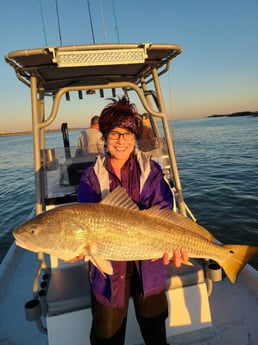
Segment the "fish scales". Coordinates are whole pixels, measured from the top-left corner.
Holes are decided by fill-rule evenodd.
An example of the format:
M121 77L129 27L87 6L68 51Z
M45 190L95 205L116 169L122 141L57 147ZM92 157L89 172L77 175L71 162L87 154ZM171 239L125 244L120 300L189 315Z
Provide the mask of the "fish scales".
M209 257L213 254L215 258L229 255L227 250L222 250L222 248L206 240L195 234L186 231L177 225L176 227L170 222L150 216L141 217L138 211L128 210L123 212L120 208L106 205L102 205L99 214L99 222L94 224L92 231L95 232L94 238L98 244L97 248L98 252L93 253L108 259L121 261L128 260L139 260L150 259L154 257L161 257L166 252L172 254L175 249L180 249L183 243L185 248L188 250L189 256L196 257ZM107 229L102 233L101 229Z

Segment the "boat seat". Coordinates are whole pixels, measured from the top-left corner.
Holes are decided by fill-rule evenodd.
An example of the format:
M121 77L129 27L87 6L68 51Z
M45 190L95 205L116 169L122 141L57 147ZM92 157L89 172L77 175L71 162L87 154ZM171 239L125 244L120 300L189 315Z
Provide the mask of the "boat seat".
M56 315L70 312L81 309L90 308L91 303L89 282L88 281L88 264L84 264L82 265L76 265L60 270L56 270L52 272L50 282L48 288L47 300L48 310L48 316L52 316Z
M51 316L66 313L82 309L89 308L91 304L90 293L90 289L88 279L88 264L84 264L77 266L73 265L60 270L57 269L52 272L47 294L48 316ZM166 283L166 290L169 290L198 284L204 282L204 276L202 268L195 260L193 266L183 265L179 268L169 265Z
M167 290L185 287L187 286L196 285L204 282L205 281L204 272L202 268L199 263L195 260L191 260L192 265L194 266L186 265L182 264L181 267L177 268L171 265L169 265L168 270L165 289Z
M167 325L167 336L172 336L183 333L195 331L211 327L212 323L206 282L202 266L196 260L192 260L193 266L183 265L179 268L169 265L166 283L166 291L168 299L169 316L166 321Z

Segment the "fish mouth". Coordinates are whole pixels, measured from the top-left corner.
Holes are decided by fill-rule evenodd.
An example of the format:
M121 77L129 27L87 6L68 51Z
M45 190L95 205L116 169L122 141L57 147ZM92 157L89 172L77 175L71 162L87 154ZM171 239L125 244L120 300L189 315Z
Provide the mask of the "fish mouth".
M30 246L26 243L25 243L22 241L16 238L15 241L16 245L22 248L33 252L37 252L37 250L34 250L36 249Z

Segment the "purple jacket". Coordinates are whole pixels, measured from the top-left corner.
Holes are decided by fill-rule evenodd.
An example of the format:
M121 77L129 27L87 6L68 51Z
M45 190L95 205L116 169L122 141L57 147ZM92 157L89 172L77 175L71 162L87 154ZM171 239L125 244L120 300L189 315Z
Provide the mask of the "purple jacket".
M95 163L84 171L80 183L78 194L78 202L99 202L102 198L119 185L123 186L131 197L137 204L140 209L145 209L158 204L162 208L173 208L173 196L170 187L164 179L163 173L159 165L148 156L140 151L136 151L131 156L123 168L121 182L115 175L109 161L108 157L98 157ZM124 292L126 268L126 262L122 262L112 261L113 271L113 275L105 278L94 265L90 264L89 277L91 286L94 294L99 301L106 306L113 307L123 307L124 303ZM140 261L137 265L139 268L143 284L143 296L146 297L159 292L163 290L167 273L167 268L161 260L153 262L148 260Z

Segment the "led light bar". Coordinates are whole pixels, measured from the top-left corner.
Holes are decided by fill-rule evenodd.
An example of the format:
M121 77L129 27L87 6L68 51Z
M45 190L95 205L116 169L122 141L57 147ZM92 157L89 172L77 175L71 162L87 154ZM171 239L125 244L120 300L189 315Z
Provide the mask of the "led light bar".
M55 60L59 67L66 67L89 66L116 65L121 64L131 64L144 63L147 56L145 48L137 48L133 49L124 49L102 50L79 51L65 52L56 52Z

